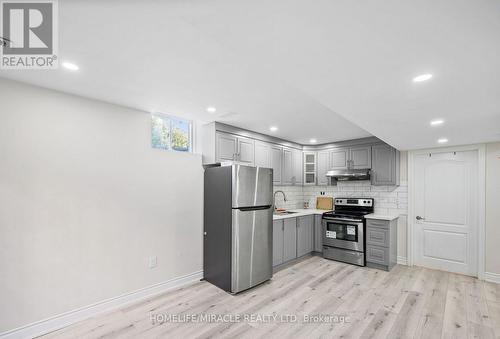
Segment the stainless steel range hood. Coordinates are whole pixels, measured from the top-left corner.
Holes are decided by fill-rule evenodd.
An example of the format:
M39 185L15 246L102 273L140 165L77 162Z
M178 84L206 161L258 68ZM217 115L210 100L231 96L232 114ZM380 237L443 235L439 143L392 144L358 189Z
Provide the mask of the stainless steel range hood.
M336 180L339 181L362 180L370 180L370 169L347 169L345 170L332 170L327 172L326 176Z

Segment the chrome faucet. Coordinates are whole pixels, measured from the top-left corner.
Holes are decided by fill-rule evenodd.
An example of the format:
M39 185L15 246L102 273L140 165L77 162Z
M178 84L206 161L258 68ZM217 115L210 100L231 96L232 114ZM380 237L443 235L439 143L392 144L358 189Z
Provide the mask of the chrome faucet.
M277 209L276 206L276 195L277 193L281 193L283 195L284 201L285 202L287 201L285 193L281 190L278 190L274 192L273 203L274 208L275 210Z

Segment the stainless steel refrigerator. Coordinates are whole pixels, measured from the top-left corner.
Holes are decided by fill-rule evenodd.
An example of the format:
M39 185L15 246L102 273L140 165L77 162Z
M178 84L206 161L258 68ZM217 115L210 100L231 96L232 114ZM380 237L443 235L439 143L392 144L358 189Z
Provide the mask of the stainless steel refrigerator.
M237 293L262 283L272 277L272 222L273 176L272 169L239 165L209 167L204 170L204 279L230 293Z

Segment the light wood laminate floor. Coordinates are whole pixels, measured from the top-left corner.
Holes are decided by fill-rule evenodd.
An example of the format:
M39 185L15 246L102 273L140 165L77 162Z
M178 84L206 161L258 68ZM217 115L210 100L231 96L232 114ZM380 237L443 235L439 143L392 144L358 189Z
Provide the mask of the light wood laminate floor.
M236 296L230 295L206 282L197 282L130 306L92 318L44 336L45 338L291 338L500 338L500 285L480 281L470 277L416 267L396 266L389 272L349 265L316 257L312 257L276 273L271 281ZM168 322L152 324L151 315L160 318L172 314L181 315L211 314L216 315L276 315L278 320L264 323L258 321L197 323ZM304 315L344 315L348 321L336 324L334 317L327 322L304 323ZM285 315L297 315L297 323L290 317Z

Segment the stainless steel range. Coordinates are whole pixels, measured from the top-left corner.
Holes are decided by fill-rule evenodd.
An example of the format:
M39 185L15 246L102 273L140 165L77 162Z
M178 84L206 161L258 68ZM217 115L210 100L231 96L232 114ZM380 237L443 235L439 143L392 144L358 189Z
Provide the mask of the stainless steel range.
M374 200L371 198L336 198L334 203L336 211L324 213L322 217L323 241L323 256L328 259L336 260L362 266L365 266L365 221L364 216L374 212Z

